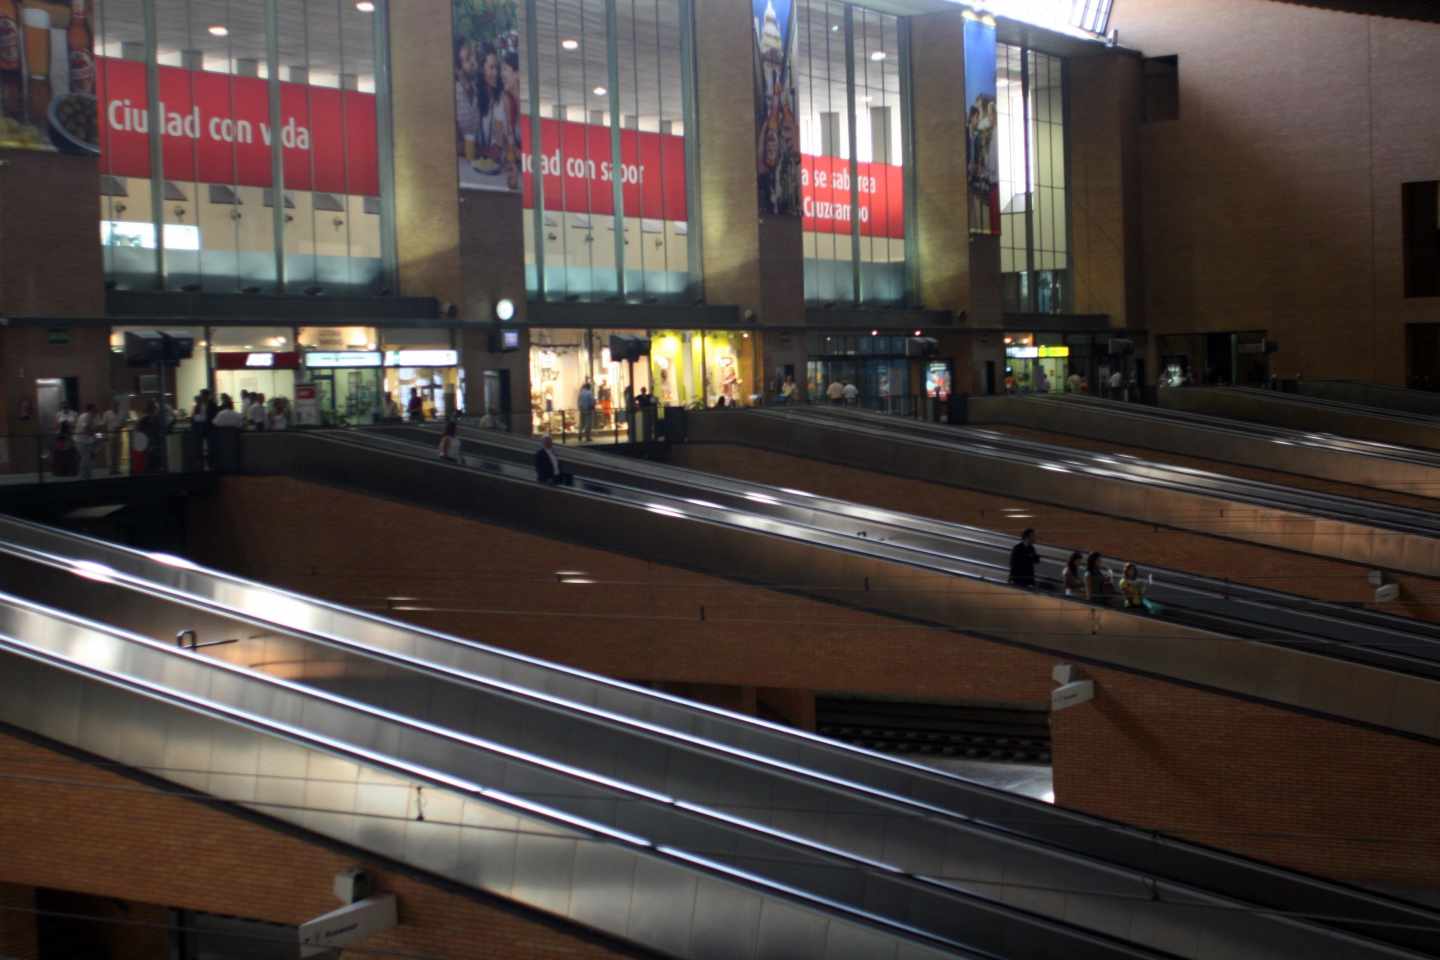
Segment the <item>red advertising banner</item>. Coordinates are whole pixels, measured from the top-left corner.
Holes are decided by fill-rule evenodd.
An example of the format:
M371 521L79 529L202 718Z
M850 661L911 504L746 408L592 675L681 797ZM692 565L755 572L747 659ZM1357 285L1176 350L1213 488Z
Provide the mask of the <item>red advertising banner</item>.
M541 119L542 150L541 157L546 209L573 213L614 214L610 127ZM678 221L686 219L684 138L665 134L622 130L620 136L622 168L620 175L626 216ZM533 208L533 156L527 152L523 159L525 208ZM530 133L527 119L525 134Z
M546 210L607 215L613 214L613 172L610 160L610 129L605 126L541 119L542 161ZM672 135L621 130L622 188L626 215L663 220L686 220L684 138ZM851 229L849 162L845 159L802 155L801 186L804 230L848 235ZM859 163L858 168L860 235L904 239L903 169L897 165ZM533 155L523 157L524 207L533 208Z
M851 184L848 160L843 158L802 155L801 186L804 231L849 235L853 216L851 206ZM860 234L867 237L904 238L903 168L895 165L862 162L857 164Z
M277 137L282 145L286 189L369 196L379 195L375 95L286 82L281 84L281 128L271 130L267 79L161 66L158 95L163 115L162 147L165 178L175 181L266 187L272 186L270 144ZM97 57L97 80L102 172L123 177L150 177L149 116L145 64L131 61Z

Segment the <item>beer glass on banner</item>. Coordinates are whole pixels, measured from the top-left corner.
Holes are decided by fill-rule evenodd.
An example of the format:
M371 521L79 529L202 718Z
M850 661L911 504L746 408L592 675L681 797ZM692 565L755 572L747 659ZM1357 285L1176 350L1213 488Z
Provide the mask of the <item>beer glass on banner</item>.
M22 117L23 80L22 39L20 9L16 0L0 0L0 121L7 119L18 122Z
M72 0L70 19L66 35L69 67L69 92L93 95L96 89L96 71L93 50L93 33L87 13L88 0Z
M50 16L49 11L27 4L24 9L24 38L28 86L27 106L29 122L43 131L47 126L47 114L53 95L51 83L51 55Z

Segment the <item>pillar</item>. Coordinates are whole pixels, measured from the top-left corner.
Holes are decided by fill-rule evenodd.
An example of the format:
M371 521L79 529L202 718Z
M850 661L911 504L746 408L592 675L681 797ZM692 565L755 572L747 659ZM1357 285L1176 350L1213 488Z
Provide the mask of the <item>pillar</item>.
M1112 327L1143 327L1139 266L1140 174L1138 152L1142 60L1130 51L1109 51L1092 56L1072 58L1069 62L1069 116L1075 120L1067 124L1070 157L1068 181L1075 312L1083 314L1108 314Z
M694 5L699 145L699 202L702 218L702 261L706 299L711 303L736 305L754 321L772 326L800 326L804 321L803 260L800 216L766 217L760 214L756 157L755 106L751 66L754 55L754 28L750 5L720 0L699 0Z
M964 19L958 8L912 17L911 40L912 104L915 180L919 185L914 204L917 263L917 293L926 308L970 312L972 273L967 194L965 102Z
M457 305L465 298L459 241L460 219L455 148L455 117L453 91L451 40L452 0L408 0L403 14L389 17L395 187L395 230L399 289L404 296L428 296Z

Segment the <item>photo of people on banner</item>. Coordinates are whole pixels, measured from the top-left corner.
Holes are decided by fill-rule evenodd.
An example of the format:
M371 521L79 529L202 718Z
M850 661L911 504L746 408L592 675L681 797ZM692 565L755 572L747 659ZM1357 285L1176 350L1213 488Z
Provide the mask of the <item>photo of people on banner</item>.
M482 190L518 190L521 182L522 137L519 95L520 72L518 18L518 0L453 0L454 72L456 116L456 142L460 188Z
M760 209L763 214L796 215L801 212L800 168L800 142L797 115L797 96L793 68L795 63L794 0L752 0L755 31L755 81L757 132L757 164Z
M98 117L91 0L0 0L0 147L68 152L94 155L99 153Z
M967 13L964 25L965 101L967 105L966 140L970 232L993 235L1001 234L1001 220L999 190L999 147L997 126L996 31L993 19L973 16Z

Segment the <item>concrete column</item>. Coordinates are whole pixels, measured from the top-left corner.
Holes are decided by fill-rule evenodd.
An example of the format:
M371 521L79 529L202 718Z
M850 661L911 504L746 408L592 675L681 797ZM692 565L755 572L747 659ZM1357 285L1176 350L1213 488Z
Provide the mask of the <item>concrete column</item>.
M1135 53L1116 50L1069 61L1069 97L1071 122L1067 127L1071 155L1068 180L1075 312L1085 314L1109 314L1112 327L1144 327L1139 266L1140 174L1138 152L1141 81L1141 60Z
M753 58L754 28L749 5L717 0L704 0L695 4L700 203L702 218L703 272L707 302L734 305L752 312L756 322L774 326L803 324L801 217L761 217L759 207L753 82L748 79Z
M963 94L965 77L963 16L959 8L913 17L911 49L916 182L920 185L914 207L919 299L927 308L970 311L972 270L968 214L965 144L966 113Z
M450 0L410 0L404 16L391 17L390 28L395 178L395 229L400 293L410 296L430 296L458 305L465 296L459 240L460 216L455 148L455 119L453 87L450 27L452 13Z

